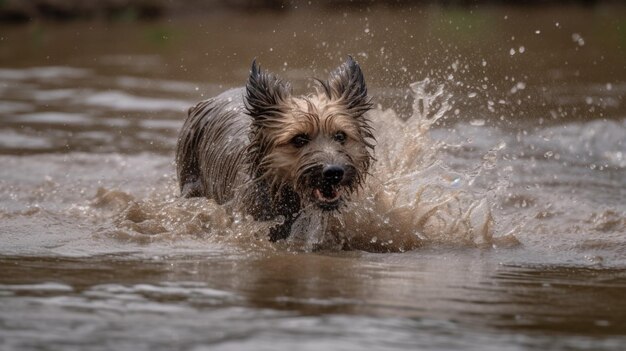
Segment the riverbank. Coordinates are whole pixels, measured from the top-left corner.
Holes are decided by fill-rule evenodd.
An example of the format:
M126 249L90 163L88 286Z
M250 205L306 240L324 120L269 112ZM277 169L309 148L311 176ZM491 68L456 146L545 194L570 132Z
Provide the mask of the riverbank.
M359 8L363 9L380 6L387 7L402 7L435 5L444 6L460 6L467 7L498 4L520 6L532 5L533 6L563 4L590 6L608 3L619 4L620 0L524 0L520 1L504 0L390 0L378 1L366 0L314 1L294 0L290 1L284 0L185 0L177 1L157 0L0 0L0 23L21 23L37 20L69 21L79 19L101 19L113 21L125 21L148 20L166 17L174 17L192 14L208 14L218 12L243 12L266 11L286 12L309 7L320 8Z

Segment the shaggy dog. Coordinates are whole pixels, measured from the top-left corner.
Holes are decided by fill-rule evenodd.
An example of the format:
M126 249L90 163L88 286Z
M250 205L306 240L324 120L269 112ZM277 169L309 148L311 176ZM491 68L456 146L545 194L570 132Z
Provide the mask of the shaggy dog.
M272 74L262 71L254 60L245 88L230 89L216 97L205 100L190 108L178 140L176 156L177 174L182 195L186 197L203 196L222 204L232 200L237 208L259 220L283 219L282 224L270 230L270 241L288 238L293 222L304 209L312 207L321 212L338 211L363 183L370 167L375 142L372 129L365 114L372 106L361 69L351 56L347 61L331 73L328 80L316 80L318 84L315 94L304 96L293 96L290 84Z

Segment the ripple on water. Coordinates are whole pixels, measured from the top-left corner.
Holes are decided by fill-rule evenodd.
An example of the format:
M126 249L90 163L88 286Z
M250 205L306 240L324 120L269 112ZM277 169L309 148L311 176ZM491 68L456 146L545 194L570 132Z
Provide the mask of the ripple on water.
M62 79L82 78L91 74L91 70L73 67L57 66L50 66L48 67L35 67L23 69L8 69L6 68L0 69L0 79L11 80L29 80L33 79L38 80L57 79L64 78Z
M80 102L88 106L94 106L113 110L126 111L138 111L142 112L159 111L172 111L181 112L185 111L192 105L192 101L160 98L141 97L120 91L107 91L105 92L96 92L85 97Z
M0 101L0 114L11 114L19 112L25 112L33 110L34 108L31 104L23 103L24 102L8 101Z
M73 125L89 125L94 123L96 121L92 117L84 114L78 113L45 112L41 112L37 113L32 113L16 115L11 118L14 122L25 123L41 123L50 124Z
M7 149L47 149L53 146L53 142L45 138L40 135L34 135L23 133L18 132L12 129L0 129L0 146Z
M21 292L27 292L31 293L44 292L49 293L70 292L74 291L74 288L70 286L65 284L52 282L47 283L31 284L14 284L10 285L6 284L0 284L0 291Z

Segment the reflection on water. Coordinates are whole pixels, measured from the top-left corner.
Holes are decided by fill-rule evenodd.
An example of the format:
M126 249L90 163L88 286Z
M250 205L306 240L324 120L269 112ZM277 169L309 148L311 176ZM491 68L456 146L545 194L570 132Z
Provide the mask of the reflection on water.
M0 348L9 350L46 348L79 349L103 347L111 349L363 349L533 349L620 350L625 343L626 311L622 302L626 287L626 131L623 6L590 10L575 7L454 9L431 7L309 13L297 10L285 16L272 13L128 24L74 23L62 25L40 24L2 28L0 54ZM404 253L327 252L296 253L291 245L271 244L263 238L267 227L203 199L178 199L173 167L173 148L188 105L242 83L252 58L294 82L296 93L311 84L308 76L323 77L349 53L356 55L378 107L371 113L378 130L377 162L361 198L347 211L343 224L356 248Z

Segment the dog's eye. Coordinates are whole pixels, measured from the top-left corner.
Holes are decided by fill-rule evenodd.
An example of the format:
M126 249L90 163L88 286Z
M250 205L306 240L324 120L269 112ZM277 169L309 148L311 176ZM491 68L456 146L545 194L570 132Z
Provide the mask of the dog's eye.
M345 133L346 132L340 131L336 133L333 138L334 138L334 140L343 144L346 140L347 137Z
M304 146L309 142L309 138L308 135L304 134L300 134L298 135L297 135L291 139L291 144L297 148L300 148Z

